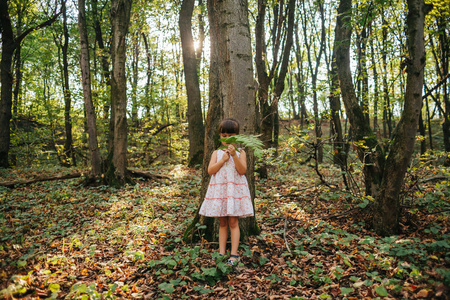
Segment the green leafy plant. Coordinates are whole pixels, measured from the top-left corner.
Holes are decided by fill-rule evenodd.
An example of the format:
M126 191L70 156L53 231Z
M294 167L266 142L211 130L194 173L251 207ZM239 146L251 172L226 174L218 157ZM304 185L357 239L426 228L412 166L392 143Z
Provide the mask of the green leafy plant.
M219 141L224 142L230 144L242 144L242 145L251 149L255 151L254 152L255 156L259 158L262 157L263 151L263 146L264 146L262 142L258 137L257 135L248 135L238 134L240 135L229 136L231 137L223 138L219 139ZM228 147L224 146L223 146L218 149L225 149ZM235 147L238 152L240 151Z

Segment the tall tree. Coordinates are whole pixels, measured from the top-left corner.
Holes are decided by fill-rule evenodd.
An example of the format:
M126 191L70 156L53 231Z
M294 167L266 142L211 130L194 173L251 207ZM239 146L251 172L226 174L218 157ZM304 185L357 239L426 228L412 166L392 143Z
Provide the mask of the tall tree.
M255 89L253 81L253 73L249 24L248 17L248 1L230 0L221 1L207 0L210 29L210 47L209 106L206 126L201 198L202 202L210 180L207 170L212 153L219 145L218 126L222 118L235 117L241 124L241 134L254 134L256 125L255 102ZM188 240L194 237L196 223L206 224L207 228L205 232L207 238L211 240L217 238L218 224L214 219L199 216L198 211L193 221L184 234ZM259 232L255 217L248 217L239 222L241 230L241 239L246 239L248 236ZM247 177L253 201L254 201L254 155L250 152L247 157Z
M62 61L63 71L63 90L65 107L64 112L64 119L65 131L66 139L64 145L64 155L63 155L66 165L76 165L75 153L73 147L72 129L71 112L71 93L69 79L68 54L69 39L69 35L67 23L67 17L66 0L62 1L63 27L63 33L64 41L62 45L62 55L63 63Z
M101 160L97 137L96 115L94 105L92 100L91 83L89 45L86 21L85 0L78 0L78 25L80 36L80 66L82 77L83 96L85 107L88 136L88 143L90 152L91 172L93 177L98 177L101 173Z
M128 30L130 19L132 0L112 0L111 4L110 17L112 32L111 55L112 66L111 87L111 118L113 134L113 140L111 144L109 155L110 160L108 168L108 181L111 185L120 186L124 184L128 181L126 173L127 161L127 97L126 88L127 84L125 71L126 55L126 37Z
M200 91L198 69L199 65L194 45L194 41L192 33L192 17L195 1L196 0L184 0L181 6L179 20L179 24L182 48L183 58L185 84L186 88L188 104L187 113L188 125L189 143L188 166L194 166L201 163L203 157L204 139L204 130L201 102L201 96Z
M0 0L0 27L2 35L2 46L0 66L1 95L0 102L0 168L5 168L9 167L9 160L8 158L10 146L10 122L12 115L12 88L13 84L12 63L14 52L20 45L24 38L31 33L37 30L50 25L55 22L59 14L55 13L53 17L35 26L31 26L27 29L23 31L20 35L16 36L13 31L13 24L9 12L8 0Z
M310 11L315 14L313 15L308 17L305 13L301 15L303 32L307 55L308 65L311 77L311 84L313 96L314 126L314 130L318 146L317 149L317 160L320 164L323 159L323 148L321 140L322 135L321 122L319 115L317 85L319 71L323 54L324 54L326 39L325 41L326 33L325 26L324 5L324 1L313 1ZM316 24L317 22L315 15L316 9L319 14L318 18L320 19L320 29L318 29ZM305 2L307 1L302 1L303 11L306 11ZM314 61L312 56L312 55L314 55ZM320 39L317 42L316 39Z
M394 234L398 232L400 207L399 194L402 187L406 171L412 156L422 102L423 73L425 62L424 39L424 21L427 8L423 0L408 0L407 32L408 40L407 82L404 103L404 107L400 120L395 129L386 160L385 154L381 148L365 117L364 112L358 103L351 77L349 48L352 30L351 21L352 15L351 11L352 5L352 0L341 0L338 10L335 35L336 61L341 90L348 117L356 140L355 145L359 158L363 163L366 188L366 194L371 195L375 198L373 224L377 233L383 235Z

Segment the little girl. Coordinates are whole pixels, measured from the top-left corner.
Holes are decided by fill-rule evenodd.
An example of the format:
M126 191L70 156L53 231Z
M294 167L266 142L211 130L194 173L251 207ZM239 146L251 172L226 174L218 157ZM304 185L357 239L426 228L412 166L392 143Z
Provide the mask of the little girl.
M245 174L247 169L246 154L243 149L236 150L234 145L221 142L227 148L222 150L220 149L213 152L208 168L208 173L212 176L202 205L198 214L209 217L218 217L220 222L219 233L219 251L220 255L225 255L226 251L226 245L228 234L228 227L230 228L231 240L231 254L227 264L234 265L239 262L238 248L240 237L240 232L238 220L239 217L246 217L254 215L248 183ZM239 124L237 120L231 118L227 118L222 121L219 126L219 130L220 138L225 138L239 134Z

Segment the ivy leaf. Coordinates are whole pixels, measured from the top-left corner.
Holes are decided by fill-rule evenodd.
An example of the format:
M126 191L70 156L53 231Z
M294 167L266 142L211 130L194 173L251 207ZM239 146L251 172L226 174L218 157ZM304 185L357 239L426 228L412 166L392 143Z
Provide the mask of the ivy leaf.
M341 287L340 290L342 295L346 295L353 292L354 291L353 288Z
M375 286L375 291L379 296L383 297L387 297L388 295L388 293L385 287L383 286L377 286L376 288Z
M174 290L174 285L166 282L162 283L157 286L162 290L163 290L168 293L171 294L173 293L175 289Z

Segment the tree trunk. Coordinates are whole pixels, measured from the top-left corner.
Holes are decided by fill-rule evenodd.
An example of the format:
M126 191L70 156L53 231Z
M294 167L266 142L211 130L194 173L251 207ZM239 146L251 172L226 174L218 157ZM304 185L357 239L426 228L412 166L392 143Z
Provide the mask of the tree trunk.
M68 34L67 22L66 5L65 1L63 1L62 14L63 12L63 31L64 41L62 47L63 69L63 90L65 107L64 114L64 119L66 139L64 145L64 155L63 155L66 165L76 165L75 153L73 148L72 127L72 123L70 115L71 109L71 94L69 81L68 58L69 32Z
M311 27L315 28L315 17L313 20L309 20L305 14L302 15L302 24L305 44L307 51L308 64L311 76L311 81L313 96L314 127L315 137L316 135L317 151L317 155L316 159L320 164L323 160L323 148L321 140L322 135L321 122L318 111L317 80L321 60L325 45L325 36L326 32L325 28L324 7L324 3L319 1L313 5L318 5L318 10L320 14L321 33L319 45L313 45L314 39L310 36L312 36L308 31L308 21L313 23ZM316 47L320 48L314 59L314 67L313 64L313 60L310 54L317 53L312 49ZM306 10L305 6L305 2L302 2L304 11Z
M376 56L374 48L373 38L370 39L371 58L373 74L374 93L373 124L374 130L377 134L377 137L379 133L378 116L378 111L379 89L378 74ZM372 26L371 22L369 27L370 33L371 34L373 34Z
M199 60L196 55L194 45L194 41L192 33L192 22L191 22L195 1L196 0L183 0L180 11L179 22L180 32L182 47L185 83L188 103L187 113L189 141L188 164L191 167L202 163L203 154L205 129L204 130L201 102L201 98L198 72Z
M207 170L212 152L219 146L217 127L222 118L231 117L235 118L241 123L241 134L254 134L256 125L255 112L255 92L253 80L251 45L248 18L248 1L228 0L223 1L207 0L210 29L211 52L209 85L210 100L205 137L205 152L204 156L201 198L202 203L210 179ZM193 221L185 233L185 239L192 240L195 234L195 224L199 223L207 226L205 239L217 240L218 226L218 220L201 216L197 213ZM241 239L246 240L249 235L258 234L259 230L255 217L240 219ZM251 194L254 202L254 158L253 153L249 151L248 156L247 177Z
M0 0L0 21L2 37L2 46L0 66L1 95L0 102L0 168L9 168L9 159L8 159L10 144L10 122L12 115L12 96L13 77L11 68L14 51L19 46L21 42L28 34L46 26L50 25L55 21L59 14L54 15L52 18L36 26L29 28L17 37L14 36L11 20L9 13L8 0Z
M357 151L358 157L363 164L363 168L366 191L366 195L376 196L381 182L384 163L384 154L380 147L375 135L371 129L370 125L366 120L364 113L358 103L352 79L350 64L350 47L352 28L350 24L352 15L351 16L352 0L341 0L338 10L335 33L335 42L334 46L336 53L336 62L342 97L351 126L353 136L356 141L354 145Z
M383 84L383 134L385 138L390 138L392 133L391 112L389 91L388 80L387 53L388 55L387 43L388 45L387 36L387 31L388 25L385 19L383 10L381 15L382 19L382 54L383 76L383 80L382 78Z
M126 70L125 66L126 60L126 37L128 30L130 19L130 13L132 4L132 0L113 0L111 4L110 16L112 31L111 56L112 64L111 93L111 102L114 118L112 119L114 130L112 148L109 157L113 159L109 162L108 179L109 184L115 186L123 186L128 180L126 176L127 158L127 116L126 111L127 107L126 80Z
M144 32L143 31L142 35L146 52L147 72L145 90L145 97L144 104L146 111L146 118L150 120L150 114L152 99L151 87L152 73L152 63L151 65L152 58L149 47L148 43L147 38Z
M298 105L300 117L300 126L302 130L304 125L308 121L308 117L305 104L306 100L306 85L305 80L306 82L305 76L303 73L303 60L301 51L300 47L300 43L298 33L298 25L296 24L294 25L295 41L295 53L297 64L297 69L296 78L298 89Z
M374 228L379 235L388 235L397 234L399 227L399 217L400 209L399 194L403 184L405 175L413 153L416 133L422 104L422 91L424 76L425 58L424 35L424 27L425 17L428 7L423 0L408 0L408 11L407 20L408 54L409 60L407 68L407 80L404 104L404 109L400 120L395 129L389 154L386 160L386 166L384 170L382 183L380 191L375 200L374 219Z
M331 65L330 73L331 85L331 93L329 97L331 116L332 127L334 130L334 134L333 151L334 149L333 160L334 164L339 165L342 171L346 170L347 164L347 154L344 149L344 143L341 120L340 119L341 105L340 101L339 84L335 55L335 51L333 50L332 60ZM347 187L347 182L346 177L344 172L343 175L343 179Z
M85 106L88 137L88 141L90 152L92 175L97 178L101 173L101 163L100 152L98 147L95 110L92 99L90 73L90 63L88 43L88 38L86 24L85 0L78 0L78 24L80 36L80 65L82 76L83 97Z
M104 46L103 36L100 22L102 11L98 12L98 0L92 0L93 25L95 33L95 39L97 43L99 50L99 54L101 62L102 70L102 81L104 81L108 88L110 85L110 75L108 58L109 56L108 50ZM110 97L105 96L105 103L103 107L103 118L107 120L109 118L110 108Z
M442 15L437 21L437 25L439 34L439 39L440 67L440 80L444 80L447 75L448 78L449 71L450 49L450 43L449 38L447 34L449 24ZM450 98L448 84L446 79L442 86L442 97L444 104L444 121L442 125L444 143L444 147L446 152L450 152ZM450 160L448 160L449 166L450 164Z
M132 69L131 95L131 121L132 131L136 131L139 126L138 113L138 91L137 93L139 74L139 60L140 52L139 39L139 35L136 31L131 39L133 48L133 55L131 67Z
M292 69L293 68L289 69L289 76L288 80L289 88L289 98L292 110L292 119L297 120L301 119L300 118L297 112L296 108L296 104L294 100L293 82L294 74Z

